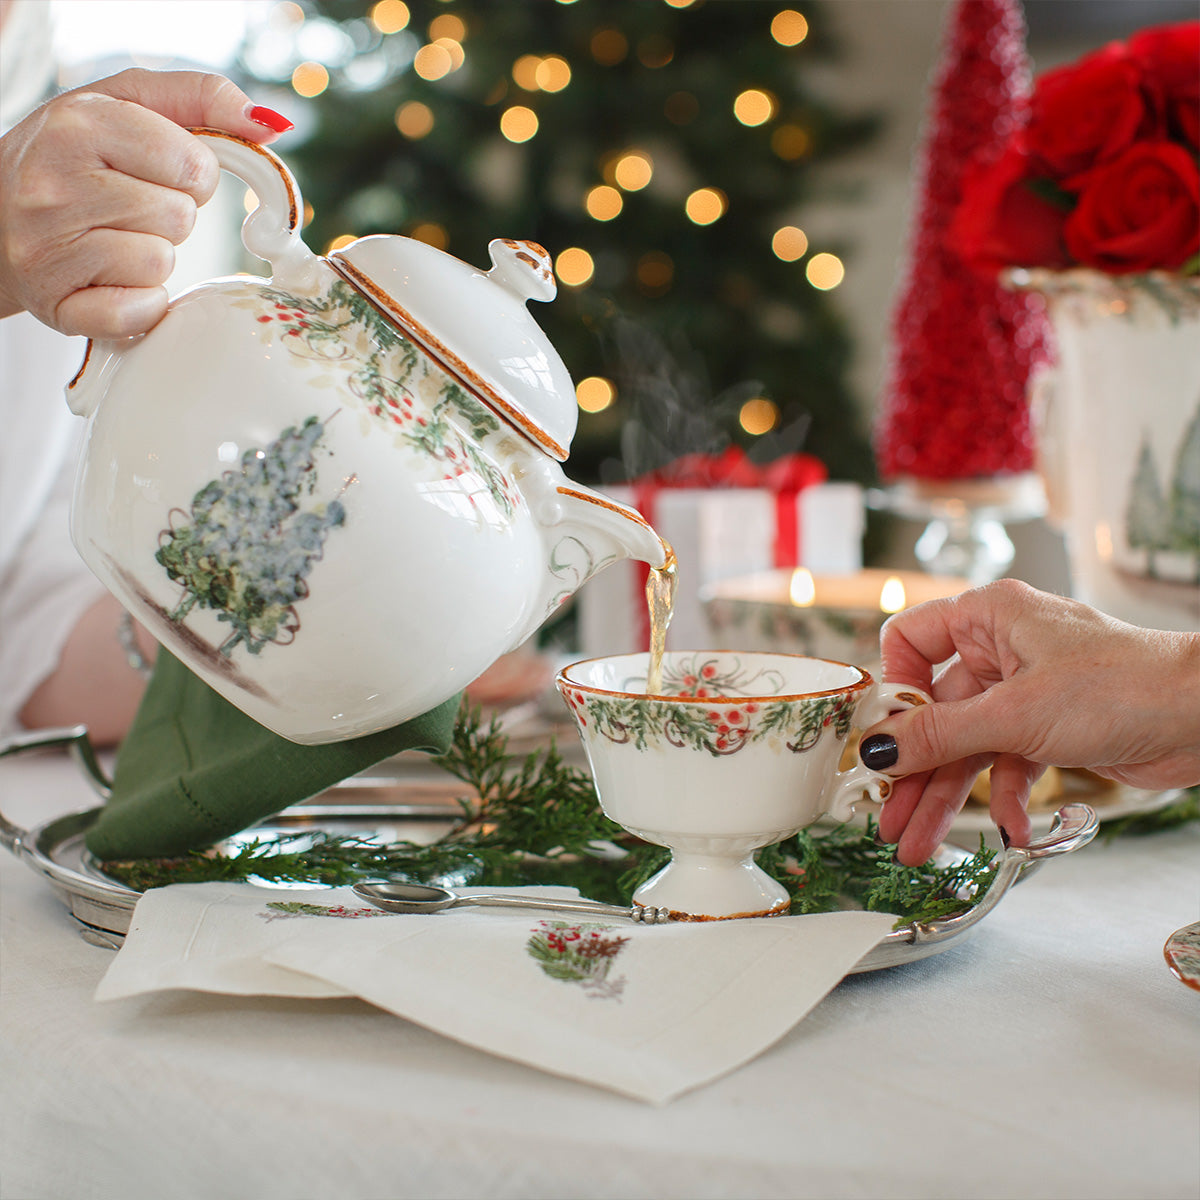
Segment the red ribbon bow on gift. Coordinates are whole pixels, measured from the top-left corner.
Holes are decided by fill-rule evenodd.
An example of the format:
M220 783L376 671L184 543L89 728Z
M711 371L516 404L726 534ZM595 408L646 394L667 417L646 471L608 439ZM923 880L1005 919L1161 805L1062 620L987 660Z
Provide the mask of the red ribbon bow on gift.
M813 456L801 453L788 454L763 465L753 463L739 446L731 446L718 455L696 453L685 455L662 468L633 480L634 506L654 526L654 498L661 488L740 488L763 489L774 492L776 511L773 557L776 567L795 567L799 560L799 531L796 496L803 488L826 481L828 473L823 463Z

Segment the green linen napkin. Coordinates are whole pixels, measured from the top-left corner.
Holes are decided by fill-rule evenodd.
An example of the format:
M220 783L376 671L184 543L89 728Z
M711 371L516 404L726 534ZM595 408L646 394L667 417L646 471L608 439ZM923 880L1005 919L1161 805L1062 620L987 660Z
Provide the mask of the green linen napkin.
M449 747L459 702L458 696L405 723L380 732L342 742L316 746L297 745L267 730L229 703L163 649L159 650L154 674L117 759L112 795L85 840L89 850L103 861L172 856L209 845L406 749L443 752Z

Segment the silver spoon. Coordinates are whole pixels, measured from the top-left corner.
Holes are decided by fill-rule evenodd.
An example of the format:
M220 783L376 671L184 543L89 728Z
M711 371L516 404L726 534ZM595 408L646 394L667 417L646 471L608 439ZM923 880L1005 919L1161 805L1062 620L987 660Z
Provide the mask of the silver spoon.
M564 911L577 914L621 918L643 923L668 923L673 919L668 909L651 906L634 905L626 907L585 900L556 899L545 897L492 894L462 895L444 887L398 882L362 883L353 886L355 894L382 910L398 913L431 913L458 906L487 906Z

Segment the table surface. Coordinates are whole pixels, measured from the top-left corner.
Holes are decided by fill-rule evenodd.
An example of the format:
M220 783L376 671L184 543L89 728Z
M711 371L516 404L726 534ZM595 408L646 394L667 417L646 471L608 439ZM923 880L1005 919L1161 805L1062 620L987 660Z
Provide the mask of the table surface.
M1100 842L1050 864L1010 894L966 942L927 960L846 980L778 1044L733 1074L659 1109L490 1056L353 1000L300 1001L176 992L101 1004L91 996L113 953L87 943L48 883L9 853L0 854L0 1198L15 1200L87 1195L92 1200L298 1200L303 1197L924 1197L1187 1198L1200 1196L1200 996L1169 974L1161 949L1172 930L1200 919L1200 829ZM26 828L95 802L71 763L54 754L0 762L0 812Z

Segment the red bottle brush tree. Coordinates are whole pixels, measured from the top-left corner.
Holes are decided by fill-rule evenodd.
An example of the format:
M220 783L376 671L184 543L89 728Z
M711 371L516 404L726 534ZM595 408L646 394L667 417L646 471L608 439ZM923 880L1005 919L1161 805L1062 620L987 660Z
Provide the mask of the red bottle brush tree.
M935 76L920 167L919 188L905 280L899 290L893 315L891 360L875 440L877 464L885 479L903 476L936 481L959 480L1027 471L1035 459L1026 392L1031 371L1047 357L1048 322L1040 298L1007 290L996 280L965 264L947 235L958 209L969 164L998 155L1012 131L1027 120L1030 74L1024 41L1024 22L1017 0L959 0L950 11L942 59Z

